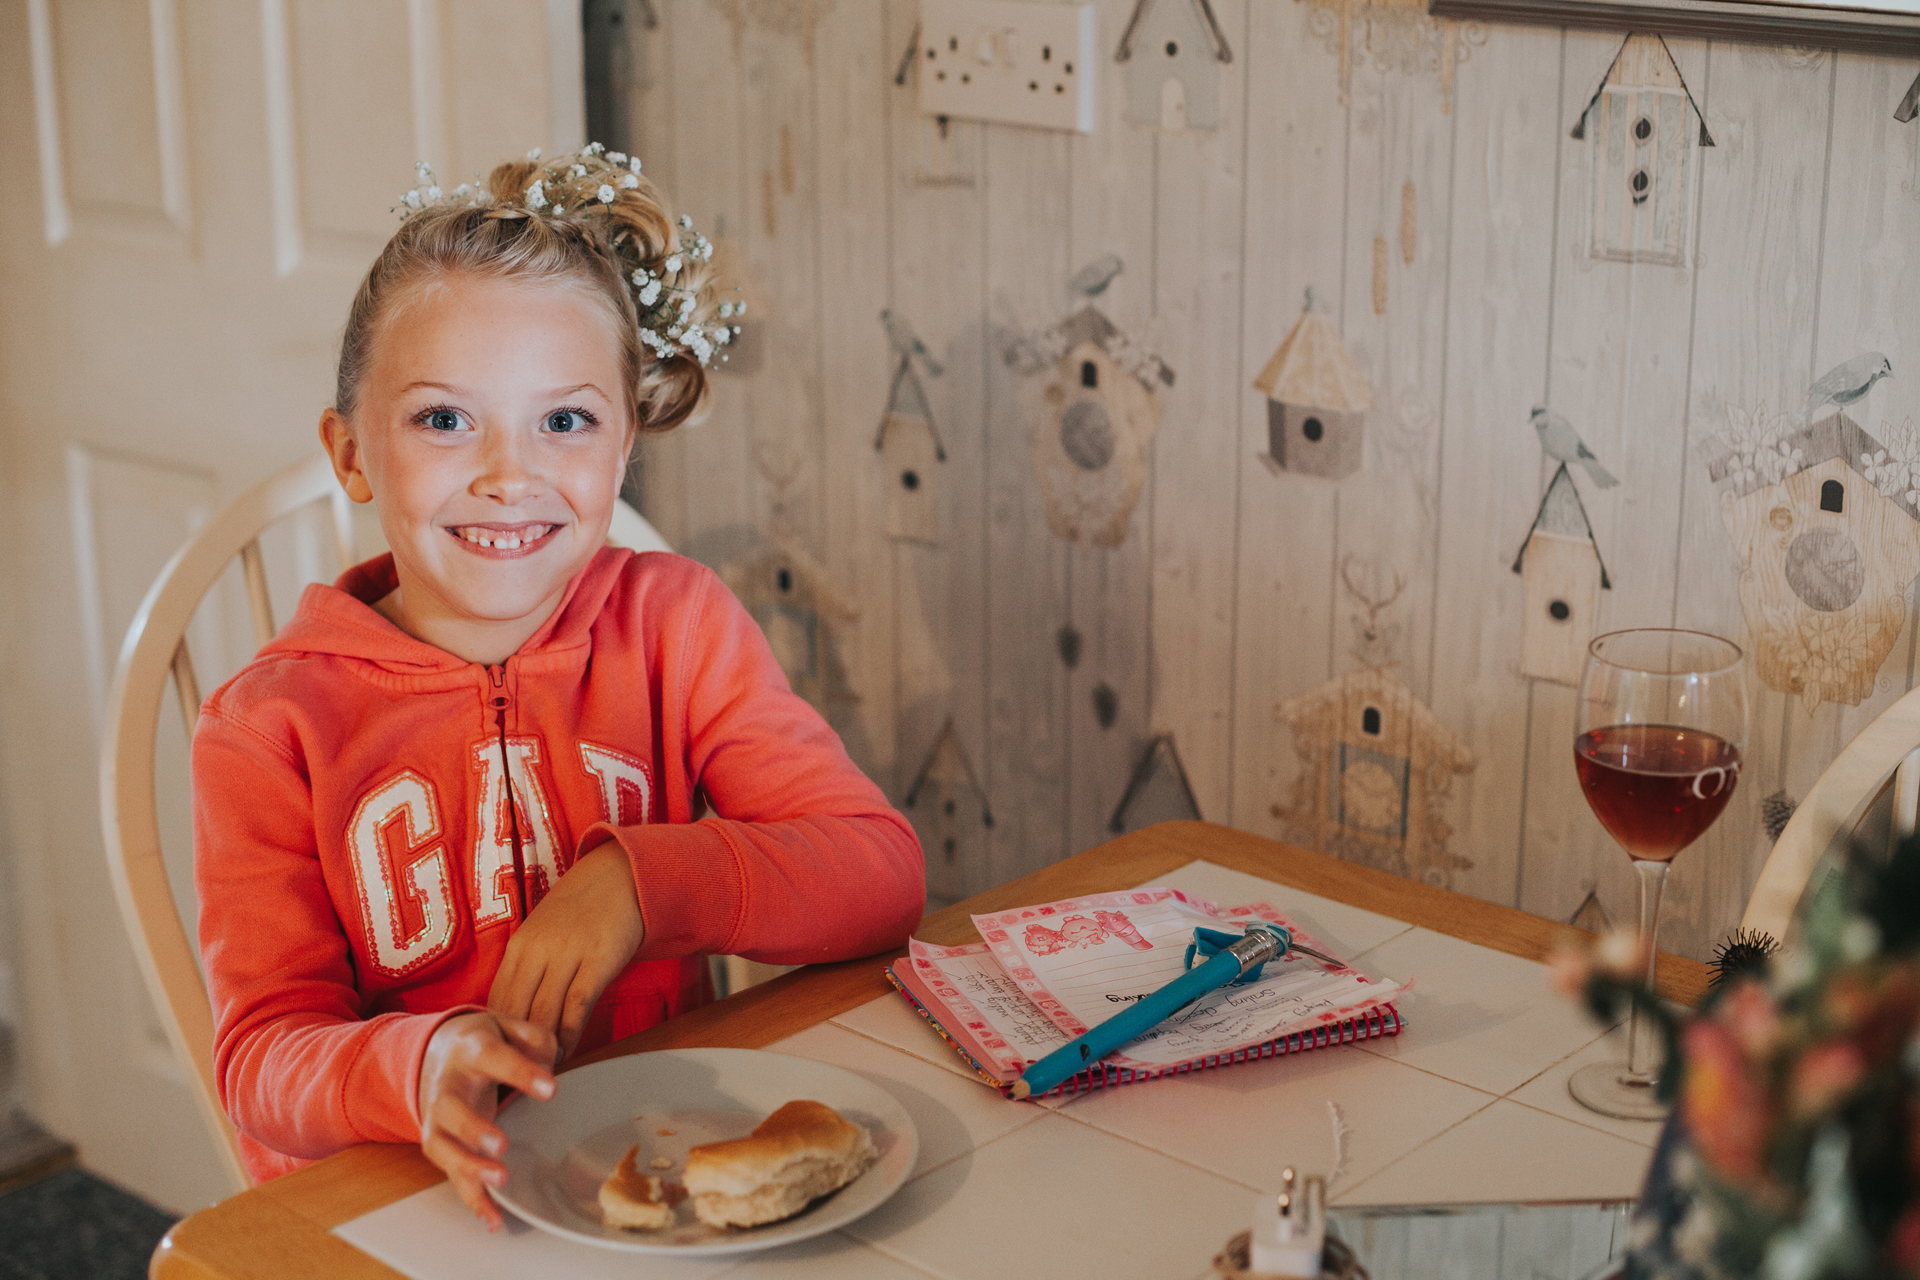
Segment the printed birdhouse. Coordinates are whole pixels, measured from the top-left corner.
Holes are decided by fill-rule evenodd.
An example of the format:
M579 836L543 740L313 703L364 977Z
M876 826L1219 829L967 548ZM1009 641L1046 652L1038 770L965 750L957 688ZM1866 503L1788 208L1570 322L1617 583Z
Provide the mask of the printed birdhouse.
M1566 464L1562 462L1552 478L1512 570L1524 578L1524 596L1520 669L1523 676L1578 686L1593 635L1599 590L1611 587L1586 514Z
M840 636L858 617L858 607L852 597L833 582L824 567L796 545L782 542L723 569L720 576L759 625L794 692L830 720L858 700L849 683L841 653Z
M1127 66L1128 118L1133 123L1173 131L1192 129L1211 130L1217 127L1220 67L1231 60L1231 51L1207 0L1139 0L1115 58Z
M1681 265L1685 260L1690 217L1688 200L1698 148L1714 143L1664 40L1656 34L1628 35L1573 130L1574 139L1589 138L1592 191L1590 252L1595 258Z
M1275 807L1290 841L1366 865L1445 887L1454 870L1470 867L1472 861L1447 851L1451 829L1442 815L1452 776L1472 771L1475 763L1471 750L1385 667L1359 667L1275 708L1275 720L1292 728L1301 769L1288 807Z
M1162 734L1151 740L1134 771L1109 823L1109 829L1116 834L1129 833L1160 822L1174 820L1199 820L1201 815L1171 734Z
M939 542L938 465L944 461L944 450L929 418L903 415L890 411L882 420L879 443L886 480L885 526L889 538L932 544Z
M1092 306L1086 306L1052 330L1007 352L1010 364L1043 369L1048 375L1037 391L1027 390L1035 423L1034 457L1049 527L1060 539L1110 547L1121 545L1147 473L1147 449L1159 424L1161 407L1153 384L1172 385L1174 374L1152 355L1144 352Z
M933 544L939 541L939 465L945 461L944 447L933 424L931 410L913 363L917 359L934 375L941 371L904 323L889 313L882 314L898 357L888 405L874 443L882 457L885 492L885 526L889 538Z
M1260 457L1276 475L1282 470L1340 480L1361 467L1365 415L1371 404L1371 389L1332 323L1308 307L1252 384L1268 398L1269 452Z
M710 263L713 295L718 302L745 305L745 311L734 323L740 329L725 349L727 360L712 366L719 371L744 375L756 374L763 365L772 313L766 295L750 268L744 248L741 244L717 233L712 237L713 253Z
M1822 700L1858 705L1868 694L1907 617L1906 594L1920 570L1920 510L1909 499L1905 474L1894 476L1881 444L1844 414L1838 412L1778 442L1777 453L1791 472L1776 479L1737 456L1712 464L1710 478L1728 483L1722 494L1721 521L1741 554L1740 595L1758 672L1768 687L1801 696L1809 712Z
M979 848L981 833L993 826L993 818L982 786L949 717L907 794L903 807L925 850L930 894L955 900L967 894L967 869L981 865L981 859L967 855Z

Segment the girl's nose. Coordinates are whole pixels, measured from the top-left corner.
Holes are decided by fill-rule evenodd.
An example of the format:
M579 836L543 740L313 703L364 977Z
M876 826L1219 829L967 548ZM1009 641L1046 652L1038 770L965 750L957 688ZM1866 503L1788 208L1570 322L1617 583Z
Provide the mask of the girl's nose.
M479 471L470 485L470 492L477 496L511 505L538 494L545 484L519 434L507 429L489 429Z

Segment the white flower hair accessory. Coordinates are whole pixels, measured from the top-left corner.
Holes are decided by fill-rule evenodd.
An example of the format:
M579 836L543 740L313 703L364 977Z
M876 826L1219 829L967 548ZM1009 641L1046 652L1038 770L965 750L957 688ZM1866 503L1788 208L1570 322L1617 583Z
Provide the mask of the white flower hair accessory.
M514 198L496 199L478 178L447 191L437 185L429 165L416 163L416 186L402 194L393 210L403 222L428 209L450 205L489 209L492 218L558 217L570 210L576 218L606 217L625 194L640 188L640 157L607 152L602 144L592 142L578 152L542 162L538 147L527 154L527 160L541 165L527 189ZM695 230L689 217L678 218L677 245L668 247L664 259L652 264L640 258L641 247L625 227L609 238L636 303L641 340L661 361L688 354L704 367L729 357L716 349L728 345L741 332L737 324L700 324L692 319L699 306L699 287L687 287L689 263L710 263L714 245ZM735 302L719 307L720 319L735 320L745 311L745 303Z

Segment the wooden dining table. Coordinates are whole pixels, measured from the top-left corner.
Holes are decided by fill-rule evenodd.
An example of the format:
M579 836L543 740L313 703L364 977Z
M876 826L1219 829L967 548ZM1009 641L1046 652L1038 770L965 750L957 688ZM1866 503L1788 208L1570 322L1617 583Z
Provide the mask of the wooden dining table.
M889 985L883 969L903 952L796 970L583 1056L564 1070L623 1055L696 1047L778 1048L851 1066L921 1107L922 1163L893 1201L791 1264L824 1275L1198 1275L1287 1163L1329 1159L1345 1139L1323 1136L1329 1116L1356 1136L1332 1203L1629 1198L1650 1155L1657 1127L1585 1115L1565 1094L1565 1074L1619 1043L1546 986L1544 961L1585 935L1568 925L1214 824L1176 821L1129 834L926 916L915 936L943 946L979 941L971 915L1148 884L1169 884L1208 896L1265 896L1363 969L1415 983L1398 1005L1409 1026L1399 1037L1035 1104L1007 1102L978 1082ZM161 1279L286 1280L402 1276L334 1230L444 1180L414 1145L363 1144L227 1199L181 1220L157 1247L150 1274ZM1662 953L1656 962L1662 995L1689 1006L1705 993L1709 972L1701 963ZM1192 1207L1142 1222L1141 1215L1170 1196ZM1159 1200L1130 1201L1141 1184L1160 1186Z

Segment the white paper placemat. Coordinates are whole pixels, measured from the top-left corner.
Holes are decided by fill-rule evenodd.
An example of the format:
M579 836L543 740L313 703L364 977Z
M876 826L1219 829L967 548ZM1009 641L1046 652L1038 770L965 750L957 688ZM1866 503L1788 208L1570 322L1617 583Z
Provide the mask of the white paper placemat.
M742 1260L736 1257L675 1260L604 1249L567 1240L528 1225L506 1212L503 1230L493 1234L465 1207L449 1182L443 1182L333 1228L333 1233L390 1267L416 1280L601 1280L660 1277L664 1280L698 1280L719 1274Z

